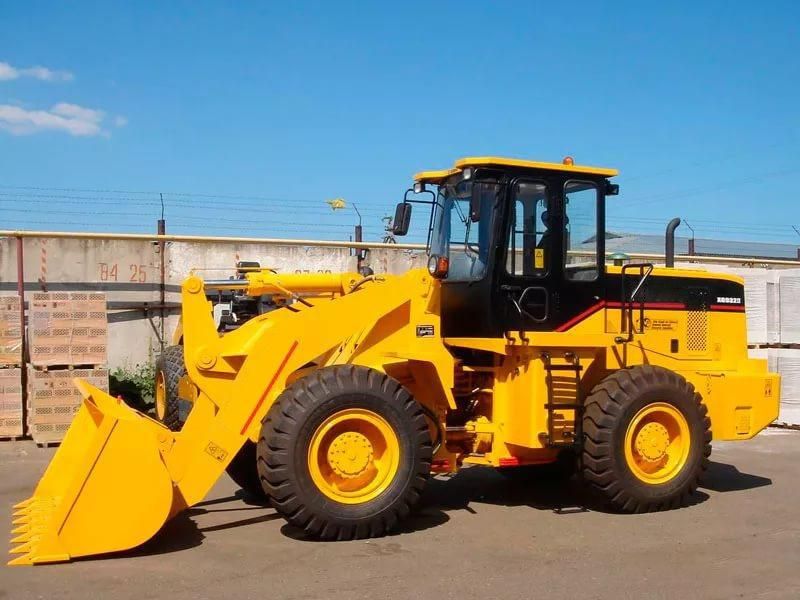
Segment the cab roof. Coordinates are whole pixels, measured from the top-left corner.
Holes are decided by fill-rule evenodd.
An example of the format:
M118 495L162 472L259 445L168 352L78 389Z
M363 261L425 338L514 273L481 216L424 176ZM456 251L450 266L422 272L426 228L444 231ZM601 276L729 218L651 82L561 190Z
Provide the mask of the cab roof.
M558 171L591 175L600 175L611 178L619 173L616 169L580 165L532 161L510 158L484 156L482 157L468 157L457 160L452 169L419 172L414 175L414 181L435 184L439 184L445 179L460 172L466 167L493 166Z

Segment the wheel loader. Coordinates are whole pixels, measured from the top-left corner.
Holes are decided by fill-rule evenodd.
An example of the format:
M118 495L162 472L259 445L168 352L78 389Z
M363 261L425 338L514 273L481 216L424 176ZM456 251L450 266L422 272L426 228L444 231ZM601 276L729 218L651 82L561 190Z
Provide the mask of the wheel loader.
M12 565L40 564L131 549L154 536L168 520L202 500L225 470L233 467L242 486L266 496L279 514L310 536L328 540L367 538L388 533L413 510L431 473L454 473L464 466L490 467L524 479L546 464L571 466L610 509L627 512L659 511L686 504L708 465L712 440L748 440L778 416L779 379L762 360L748 359L743 282L739 277L673 267L671 252L664 268L642 262L605 266L605 200L618 192L612 169L491 157L459 159L450 170L420 172L395 212L394 234L407 234L413 205L428 212L428 266L399 275L245 273L243 280L206 281L193 274L182 283L182 350L171 389L193 407L177 432L77 379L84 403L32 496L14 507ZM268 294L283 301L280 308L255 317L223 336L217 331L206 293L233 288L254 297Z

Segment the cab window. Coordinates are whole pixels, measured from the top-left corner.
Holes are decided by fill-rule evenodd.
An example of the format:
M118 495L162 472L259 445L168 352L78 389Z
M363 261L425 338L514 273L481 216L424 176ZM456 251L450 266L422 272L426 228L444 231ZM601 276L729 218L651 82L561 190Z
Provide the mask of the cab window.
M600 196L598 187L594 182L578 181L568 181L565 185L565 241L564 264L565 278L569 280L582 281L593 281L597 279L601 263L598 251L598 208Z
M497 183L478 181L459 181L440 186L433 226L434 233L431 242L431 255L448 256L449 262L448 281L476 281L482 279L486 273L490 248L491 236L494 221L495 205L500 187ZM473 194L473 187L479 202L479 212L476 220L472 218L470 205Z
M538 182L518 182L513 191L511 225L507 246L506 267L508 274L531 277L542 276L547 273L552 251L551 245L554 238L547 208L546 185Z

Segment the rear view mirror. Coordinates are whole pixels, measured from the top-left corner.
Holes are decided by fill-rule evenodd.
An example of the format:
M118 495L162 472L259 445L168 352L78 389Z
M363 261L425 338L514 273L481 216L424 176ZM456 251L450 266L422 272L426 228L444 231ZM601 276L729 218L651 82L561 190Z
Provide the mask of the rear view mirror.
M406 202L402 202L397 205L393 222L392 231L394 235L403 236L407 234L409 229L412 211L412 205Z
M481 206L481 193L480 195L481 186L477 183L472 186L470 201L470 218L471 222L477 222L480 220Z
M606 196L615 196L619 194L619 185L617 184L611 184L610 182L606 182Z

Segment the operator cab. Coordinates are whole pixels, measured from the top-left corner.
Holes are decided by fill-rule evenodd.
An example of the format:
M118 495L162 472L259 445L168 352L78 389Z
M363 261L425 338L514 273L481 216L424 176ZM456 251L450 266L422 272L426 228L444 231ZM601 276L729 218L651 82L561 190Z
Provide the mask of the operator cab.
M401 236L407 232L412 202L432 204L428 241L429 269L432 275L442 280L441 297L442 337L499 337L510 331L557 331L568 327L573 320L597 305L605 291L605 197L618 193L618 186L610 183L609 178L617 174L617 170L575 165L569 156L560 164L491 157L461 158L450 170L416 173L414 187L397 208L394 233ZM431 200L420 200L420 194L428 194Z

